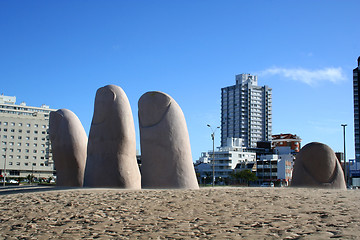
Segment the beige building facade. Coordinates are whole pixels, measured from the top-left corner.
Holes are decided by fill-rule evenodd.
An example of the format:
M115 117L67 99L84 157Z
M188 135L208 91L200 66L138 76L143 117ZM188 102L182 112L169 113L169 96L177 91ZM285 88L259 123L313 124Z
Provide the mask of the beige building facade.
M10 178L26 177L31 174L38 178L46 178L53 177L54 171L54 165L51 154L51 146L48 132L49 124L49 116L51 111L56 111L46 106L36 107L26 106L25 102L16 106L16 97L11 97L0 95L0 132L1 148L0 163L1 175Z

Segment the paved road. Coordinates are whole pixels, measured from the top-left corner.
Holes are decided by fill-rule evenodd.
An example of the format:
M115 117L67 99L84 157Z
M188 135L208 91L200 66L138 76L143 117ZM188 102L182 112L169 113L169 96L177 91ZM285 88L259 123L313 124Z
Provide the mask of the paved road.
M72 188L67 188L52 186L48 186L30 185L25 185L23 186L12 186L0 187L0 195L14 194L32 192L49 191L56 190L67 190Z

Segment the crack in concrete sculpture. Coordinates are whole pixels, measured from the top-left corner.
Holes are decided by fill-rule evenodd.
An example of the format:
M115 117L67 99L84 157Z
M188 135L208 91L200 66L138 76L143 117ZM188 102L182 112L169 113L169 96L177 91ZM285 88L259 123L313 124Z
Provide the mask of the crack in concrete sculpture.
M87 156L87 161L85 170L84 187L114 187L132 189L141 189L141 178L138 165L137 166L135 131L132 113L128 99L125 93L120 87L113 85L108 85L97 90L94 107L94 113L89 136Z
M141 151L142 166L141 164L142 184L142 188L181 188L198 189L198 185L192 159L190 143L185 118L179 105L168 95L163 92L148 92L141 96L138 103Z
M333 150L328 146L324 144L316 142L314 142L306 145L302 148L296 157L293 173L291 187L308 187L323 188L342 189L346 189L346 186L344 178L343 171L339 162Z
M87 136L81 123L77 116L71 111L67 109L61 109L50 113L49 128L49 135L51 142L53 159L55 163L57 179L57 186L79 187L83 186L84 171L86 162L87 142Z

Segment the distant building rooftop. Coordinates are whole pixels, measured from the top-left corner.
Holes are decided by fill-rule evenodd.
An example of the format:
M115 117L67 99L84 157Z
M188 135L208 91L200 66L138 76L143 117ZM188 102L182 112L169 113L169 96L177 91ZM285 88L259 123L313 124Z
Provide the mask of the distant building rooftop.
M3 94L1 94L0 97L0 104L6 104L15 105L16 103L16 96L6 96ZM49 109L50 107L48 105L44 104L42 104L40 108L42 108ZM18 105L22 106L26 106L26 102L22 102Z
M1 94L0 97L0 104L15 104L16 102L16 97L14 96L4 96L4 94Z

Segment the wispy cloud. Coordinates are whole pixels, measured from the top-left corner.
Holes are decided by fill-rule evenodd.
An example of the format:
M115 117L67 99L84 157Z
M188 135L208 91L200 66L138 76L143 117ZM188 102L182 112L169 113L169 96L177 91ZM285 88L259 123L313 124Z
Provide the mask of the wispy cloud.
M346 78L341 67L335 68L325 68L316 70L312 70L300 68L285 68L273 67L260 72L259 76L260 75L264 76L269 75L278 75L295 81L299 81L307 84L311 86L316 85L321 82L326 82L326 81L334 83L338 83L345 80Z

